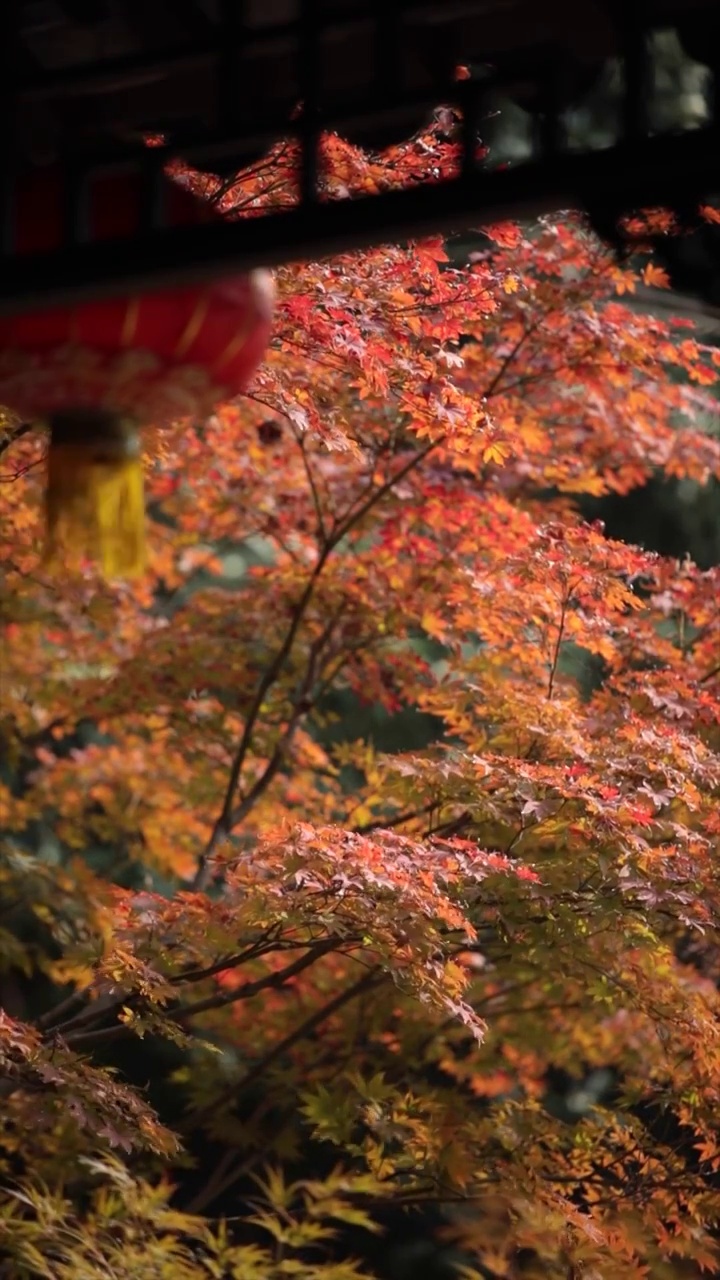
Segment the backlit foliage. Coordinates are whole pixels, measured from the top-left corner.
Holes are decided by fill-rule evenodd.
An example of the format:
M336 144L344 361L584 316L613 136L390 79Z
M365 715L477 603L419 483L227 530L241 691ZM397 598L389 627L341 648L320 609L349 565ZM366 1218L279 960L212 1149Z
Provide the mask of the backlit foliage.
M466 263L436 239L281 268L274 344L248 395L209 420L146 436L152 567L142 584L106 586L92 572L58 582L40 568L42 437L7 417L0 428L2 688L0 814L2 1136L0 1140L2 1277L347 1280L375 1273L363 1250L390 1208L435 1205L461 1277L680 1280L720 1266L720 863L720 576L616 542L578 516L578 495L627 494L657 472L703 481L720 473L720 444L710 431L720 359L683 324L660 321L631 307L635 284L667 285L658 268L620 266L571 213L531 228L489 227ZM323 179L335 195L378 190L457 163L447 119L405 146L371 158L332 137L323 142ZM234 218L294 200L295 158L287 145L230 184L178 169L176 175ZM392 753L352 731L356 710L373 705L391 719L411 708L436 730ZM161 1044L171 1056L157 1088L142 1055ZM561 1113L550 1095L559 1073L577 1110Z

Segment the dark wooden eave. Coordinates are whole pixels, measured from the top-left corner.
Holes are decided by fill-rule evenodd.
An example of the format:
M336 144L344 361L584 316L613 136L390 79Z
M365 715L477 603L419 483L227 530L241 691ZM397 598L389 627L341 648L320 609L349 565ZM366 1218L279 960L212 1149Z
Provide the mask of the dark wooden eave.
M418 0L6 0L0 8L0 93L3 99L3 187L6 209L11 206L14 174L26 165L60 161L72 175L77 218L69 217L67 244L60 253L15 259L6 238L0 285L0 306L6 309L91 291L115 290L131 283L168 281L334 251L581 203L610 228L618 211L644 204L687 205L720 189L720 137L716 120L679 136L653 137L647 115L648 41L651 31L674 27L692 55L717 72L720 67L720 6L717 0ZM236 170L294 127L303 141L306 180L298 209L219 228L170 232L152 221L152 199L143 233L128 244L94 245L83 242L81 210L83 181L93 168L140 156L151 185L169 156L181 154L200 168L225 173ZM313 157L318 128L335 129L350 140L375 149L413 134L438 104L451 101L464 111L467 160L457 180L359 200L322 204L313 197ZM581 96L611 56L623 60L625 88L622 128L614 146L601 152L569 150L563 146L562 111ZM474 146L490 94L500 92L531 110L539 122L533 158L504 171L475 167ZM165 134L168 146L148 152L141 140L147 131ZM452 72L459 63L473 67L473 79L455 85ZM303 113L290 123L299 101Z

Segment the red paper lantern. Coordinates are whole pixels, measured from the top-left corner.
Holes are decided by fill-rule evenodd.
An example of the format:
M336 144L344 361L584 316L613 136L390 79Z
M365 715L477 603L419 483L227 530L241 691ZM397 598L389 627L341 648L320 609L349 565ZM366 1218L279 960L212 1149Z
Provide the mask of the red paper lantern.
M50 429L47 496L48 555L54 559L97 554L108 576L137 572L144 563L144 526L139 428L144 425L163 425L181 418L207 416L218 403L241 394L261 361L271 333L274 288L268 271L255 271L226 281L70 304L0 319L0 402L25 419L46 421ZM63 191L61 176L54 170L37 170L18 186L15 207L15 253L49 252L61 246ZM140 224L141 174L100 176L89 188L87 204L88 240L96 241L132 236ZM166 224L187 225L214 217L209 207L168 179L163 190Z

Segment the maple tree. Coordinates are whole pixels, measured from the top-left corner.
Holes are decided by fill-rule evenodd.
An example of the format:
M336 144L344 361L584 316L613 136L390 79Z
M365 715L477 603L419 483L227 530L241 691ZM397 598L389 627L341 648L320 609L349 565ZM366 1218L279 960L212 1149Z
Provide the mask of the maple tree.
M627 494L658 473L701 480L720 475L720 442L703 428L714 409L720 356L679 325L630 308L635 283L668 284L657 266L620 265L572 213L528 227L487 227L466 263L437 240L369 250L277 271L278 311L272 348L247 394L209 419L146 435L151 567L141 582L104 584L93 568L59 580L40 567L42 436L7 415L2 436L2 765L0 800L2 1137L0 1141L0 1274L12 1277L317 1277L340 1280L375 1274L362 1249L391 1211L438 1205L458 1276L673 1280L720 1266L719 1022L720 575L615 541L578 515L581 495ZM417 138L373 158L330 135L321 146L323 189L334 196L378 190L458 163L445 117ZM297 157L288 143L227 183L175 166L174 177L235 218L294 201ZM353 733L353 709L366 705L392 719L411 710L433 731L393 752ZM574 1088L575 1113L560 1115L547 1101L558 1072ZM599 1071L609 1083L594 1095L586 1082Z

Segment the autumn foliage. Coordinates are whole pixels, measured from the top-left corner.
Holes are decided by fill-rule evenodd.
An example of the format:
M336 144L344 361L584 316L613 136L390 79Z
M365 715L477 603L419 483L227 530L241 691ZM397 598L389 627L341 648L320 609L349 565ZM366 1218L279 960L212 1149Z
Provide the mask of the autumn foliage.
M682 1280L720 1267L720 576L612 540L578 514L583 495L628 494L657 473L703 481L720 473L720 444L711 431L720 358L683 324L663 322L631 305L638 278L661 288L667 281L651 262L620 265L571 213L526 229L504 224L474 235L474 252L428 240L278 270L278 313L271 353L245 396L209 419L146 435L152 569L140 584L104 585L92 570L61 580L40 568L42 435L7 418L0 448L2 683L0 898L2 1108L0 1233L1 1277L351 1280L381 1273L369 1242L401 1209L430 1208L459 1278L569 1280ZM381 189L457 163L447 128L372 158L331 137L323 142L324 182L334 196ZM174 176L236 218L294 200L295 157L287 144L230 184L178 168ZM386 726L405 716L411 727L398 751L352 729L364 707ZM562 1077L575 1112L551 1105L552 1081ZM584 1082L600 1073L607 1084L583 1101Z

